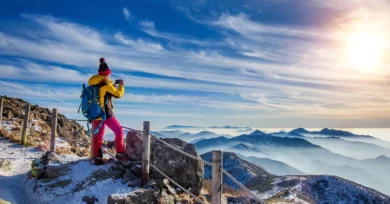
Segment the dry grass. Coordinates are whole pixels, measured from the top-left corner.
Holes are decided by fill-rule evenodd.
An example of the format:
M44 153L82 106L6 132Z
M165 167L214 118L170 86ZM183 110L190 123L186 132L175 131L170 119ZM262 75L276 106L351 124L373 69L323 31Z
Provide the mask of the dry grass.
M0 130L0 135L5 138L9 140L14 143L20 143L21 141L21 135L18 135L13 132L9 132L4 128L1 127Z
M24 146L28 147L29 146L38 148L41 152L50 151L50 142L51 138L50 133L50 127L42 122L36 122L31 124L32 126L37 125L41 128L41 131L37 131L33 129L27 129L27 138L26 142ZM18 123L21 121L12 120L10 126L11 132L1 126L0 131L0 135L6 139L10 140L11 142L20 144L22 136L22 123ZM55 152L62 154L76 154L80 156L89 156L90 153L89 148L73 146L69 145L69 146L62 147L56 146Z
M223 195L226 197L240 197L249 196L249 195L246 191L242 190L238 190L233 188L232 187L225 184L223 184L222 189ZM212 193L212 181L210 180L205 180L202 189L203 193L206 194L211 195Z

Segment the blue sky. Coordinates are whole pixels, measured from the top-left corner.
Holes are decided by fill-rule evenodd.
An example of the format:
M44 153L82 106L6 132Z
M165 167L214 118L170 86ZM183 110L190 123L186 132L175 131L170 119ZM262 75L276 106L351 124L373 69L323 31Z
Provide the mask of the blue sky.
M57 107L60 112L72 118L83 118L77 111L82 84L87 82L90 76L97 73L99 57L104 57L113 72L111 79L125 79L126 91L124 98L115 101L115 112L123 125L139 127L144 120L149 120L156 128L174 124L203 126L224 125L266 127L388 127L390 98L389 91L389 40L390 28L389 1L338 0L320 1L299 0L231 1L84 1L4 0L0 5L0 94L21 98L45 107Z

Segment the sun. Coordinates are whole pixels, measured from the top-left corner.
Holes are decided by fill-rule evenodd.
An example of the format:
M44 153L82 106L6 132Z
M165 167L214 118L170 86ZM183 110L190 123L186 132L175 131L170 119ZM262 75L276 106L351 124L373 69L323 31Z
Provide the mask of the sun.
M361 32L355 32L350 34L347 38L347 55L349 59L350 64L355 67L361 71L366 72L373 72L378 67L385 43L385 41L383 37L380 33L359 31Z

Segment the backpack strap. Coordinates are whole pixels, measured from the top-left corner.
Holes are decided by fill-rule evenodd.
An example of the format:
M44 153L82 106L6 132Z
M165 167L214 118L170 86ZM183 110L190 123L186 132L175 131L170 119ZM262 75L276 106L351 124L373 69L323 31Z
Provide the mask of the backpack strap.
M89 122L87 122L87 124L88 136L91 137L90 130Z
M101 119L102 119L98 126L98 127L95 128L94 133L94 134L98 134L99 130L103 124L106 119L105 107L108 103L108 97L105 101L104 108L103 106L103 111L101 115Z
M80 113L80 110L82 106L82 104L81 102L78 110L78 113ZM83 84L83 91L85 88L85 84ZM83 94L81 94L80 98L82 98Z

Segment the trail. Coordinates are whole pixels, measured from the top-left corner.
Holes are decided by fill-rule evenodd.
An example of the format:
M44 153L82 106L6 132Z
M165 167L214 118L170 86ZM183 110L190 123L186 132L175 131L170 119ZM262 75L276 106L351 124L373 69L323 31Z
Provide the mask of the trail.
M27 173L30 170L32 161L37 158L43 154L34 148L24 148L20 145L15 144L3 139L4 138L0 137L0 162L4 160L11 162L11 171L6 171L0 170L0 199L10 202L14 204L26 204L30 203L25 194L24 189L24 183L26 179Z

